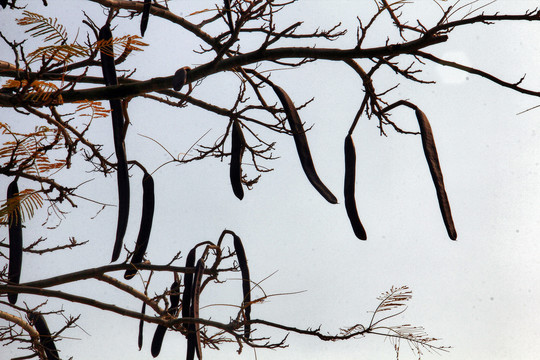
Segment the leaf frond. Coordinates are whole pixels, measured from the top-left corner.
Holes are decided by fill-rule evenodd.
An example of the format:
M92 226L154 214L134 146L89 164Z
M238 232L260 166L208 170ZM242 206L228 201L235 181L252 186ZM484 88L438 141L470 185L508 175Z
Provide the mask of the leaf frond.
M28 54L28 62L32 63L44 58L48 60L51 59L55 61L60 62L71 63L74 58L86 56L90 54L88 49L85 47L76 43L68 44L52 45L41 47L35 50Z
M35 128L35 131L28 133L19 133L12 131L8 125L4 123L0 123L0 127L2 130L2 134L8 134L12 136L13 140L4 142L0 148L0 166L6 166L11 162L12 167L22 164L26 164L24 171L30 174L41 174L60 169L66 165L66 159L57 159L51 161L47 152L42 149L51 143L58 134L50 128L43 126ZM57 145L54 148L61 146Z
M28 92L25 94L25 98L34 101L45 101L49 100L50 96L58 91L58 87L54 83L38 80L34 80L28 88ZM22 80L8 79L2 87L5 88L16 88L21 89L28 86L27 80ZM61 101L61 97L57 100Z
M44 41L47 42L51 41L55 44L59 44L65 42L67 42L68 38L67 32L64 26L58 22L57 18L47 18L39 14L28 11L23 12L24 17L17 20L17 24L21 26L33 26L25 31L33 37L40 37L45 36Z
M17 194L12 198L4 201L0 206L0 223L4 225L8 225L8 217L12 215L12 221L19 221L24 222L30 219L34 216L36 210L42 207L44 202L40 192L32 189L25 189ZM18 219L19 210L19 208L22 219Z
M78 113L88 111L91 113L83 113L78 115L81 116L90 117L91 119L98 118L109 117L112 110L104 107L103 106L101 101L95 101L84 100L75 102L79 104L74 112Z
M94 45L94 49L102 51L106 54L114 57L114 53L128 52L135 51L143 51L143 46L148 46L148 44L144 42L139 40L142 37L135 35L128 35L121 37L114 37L110 39L106 39L98 40Z

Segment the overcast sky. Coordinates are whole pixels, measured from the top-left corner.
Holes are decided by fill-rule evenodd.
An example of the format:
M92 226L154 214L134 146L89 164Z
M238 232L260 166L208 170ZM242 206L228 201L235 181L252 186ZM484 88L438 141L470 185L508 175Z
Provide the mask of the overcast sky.
M517 114L540 103L540 99L516 93L475 76L441 68L427 63L421 76L438 82L432 85L411 84L387 71L373 82L380 92L400 82L391 99L407 99L419 106L431 122L458 235L456 243L447 237L419 136L398 134L388 128L387 136L380 136L376 121L362 117L354 135L357 155L356 195L359 213L368 234L368 242L355 239L343 206L343 141L363 96L360 79L346 64L320 61L299 70L276 72L272 81L283 87L297 104L316 98L299 115L312 128L308 136L315 165L323 181L339 199L339 205L329 205L311 186L303 174L291 137L263 133L278 142L274 153L279 159L264 165L275 168L238 202L231 189L228 176L228 160L211 159L183 166L168 165L155 172L156 210L148 255L153 264L166 263L179 249L185 254L195 243L205 240L216 241L223 228L234 230L244 241L253 281L259 281L277 272L261 284L268 294L305 291L294 295L273 297L252 309L252 316L299 327L318 327L331 334L356 323L367 325L380 293L394 286L408 285L414 293L407 311L387 325L411 324L425 327L427 333L453 349L441 356L425 354L425 359L532 359L539 353L540 291L540 190L540 148L537 130L540 119L540 109ZM507 22L494 25L474 25L454 31L448 42L432 47L433 54L485 70L512 83L527 74L523 87L540 89L540 24ZM152 171L169 159L165 151L139 133L156 139L174 154L185 153L200 136L209 131L202 143L213 143L229 120L192 107L177 109L135 98L130 104L131 127L126 142L128 157L140 161ZM32 219L24 233L28 242L43 234L53 243L65 242L68 235L92 242L85 247L56 255L24 257L23 282L109 263L116 223L116 208L107 208L92 219L101 206L79 200L79 208L72 211L57 230L44 234L42 215ZM150 359L149 347L155 326L146 325L144 349L137 352L137 321L65 303L66 312L81 313L80 328L66 334L74 338L58 342L62 358L89 359L96 357ZM196 40L163 20L151 17L144 41L151 45L128 61L125 67L137 67L134 79L171 75L182 66L193 67L208 60L191 52L199 46ZM304 20L303 31L330 27L340 22L349 32L342 40L324 46L354 47L358 15L366 23L375 8L370 1L302 1L278 15L276 22L281 29L298 20ZM289 348L277 351L257 350L257 359L394 359L392 343L376 336L332 344L291 334L288 339ZM32 6L27 9L58 18L75 35L85 10L99 26L107 19L97 3L50 2L50 7ZM194 95L226 106L234 101L238 84L234 74L226 74L207 79ZM68 290L84 295L93 295L138 311L141 305L94 280ZM213 286L202 294L203 305L240 301L240 281L235 281ZM402 9L407 19L420 19L425 26L436 24L441 11L433 1L419 1ZM97 179L81 188L83 195L105 202L116 203L116 179ZM126 242L133 245L139 226L140 172L132 171L132 207ZM160 359L184 357L185 341L181 334L167 333ZM538 5L536 1L500 1L485 8L485 12L519 13ZM255 359L254 351L247 349L238 357L233 346L223 346L222 351L204 349L205 357L215 359ZM171 10L184 16L216 3L211 1L170 1ZM102 119L88 135L112 149L109 119ZM381 46L386 39L390 21L385 15L364 46ZM413 110L394 110L393 120L407 130L418 130ZM14 127L36 125L27 118L1 108L0 117ZM200 314L225 321L236 312L224 306L203 309ZM115 35L138 33L138 21L116 21ZM256 326L255 336L274 336L276 341L287 334ZM2 26L2 33L9 38L23 39L22 29ZM173 281L169 275L156 278L153 291L159 292ZM13 12L0 10L0 24L12 24ZM0 347L0 357L22 355L11 347ZM403 342L400 359L415 358ZM61 317L48 321L52 330L61 325ZM20 296L32 306L43 299ZM59 302L51 299L45 308L52 310ZM36 186L21 180L19 188ZM10 179L3 177L0 182L5 189ZM80 178L63 177L76 185ZM10 52L2 43L0 53Z

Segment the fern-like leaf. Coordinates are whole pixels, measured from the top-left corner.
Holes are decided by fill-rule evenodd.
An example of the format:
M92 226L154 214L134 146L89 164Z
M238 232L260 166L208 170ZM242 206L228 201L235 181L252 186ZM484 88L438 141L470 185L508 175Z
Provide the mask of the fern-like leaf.
M85 47L76 43L68 44L52 45L41 47L29 53L27 59L29 63L35 62L43 58L50 59L52 58L55 61L60 62L71 63L73 59L79 57L83 57L89 55L89 50Z
M0 148L0 166L5 166L12 161L14 167L24 162L31 165L30 167L25 167L25 172L31 174L43 175L44 173L59 169L65 166L65 159L51 161L47 152L42 150L44 146L48 146L57 134L56 132L44 126L36 128L34 132L26 133L19 133L12 131L8 125L4 123L0 123L0 128L2 129L2 133L11 135L14 139L13 141L5 141ZM30 158L30 162L26 161ZM57 145L55 148L61 146Z
M28 33L34 37L38 37L45 36L44 42L52 41L56 44L64 43L68 40L66 28L57 22L59 21L55 18L47 18L39 14L34 13L27 11L23 12L24 17L17 20L17 24L21 26L34 26L24 32Z
M377 299L381 301L376 311L379 312L391 310L404 306L406 302L412 298L412 292L407 286L397 287L393 287L388 291L380 295Z
M75 103L79 103L75 111L80 116L90 117L91 119L98 118L109 117L112 110L103 107L101 101L96 101L82 100ZM90 113L81 113L85 111L90 111Z
M97 41L94 45L95 50L103 51L106 55L110 56L114 56L115 53L129 52L134 51L143 51L142 46L148 46L148 44L144 42L139 40L141 37L137 35L127 35L122 37L114 37L110 39L106 39Z
M0 206L0 223L4 225L8 225L8 218L10 214L14 220L24 222L30 219L34 216L36 210L42 207L44 202L40 192L32 189L25 189L17 194L12 198L4 201ZM19 207L21 211L20 212L22 219L17 218L18 210L17 212L17 207Z
M34 80L28 88L28 91L25 95L25 99L31 100L36 102L49 100L50 96L58 91L58 87L54 83L38 80ZM27 80L20 80L8 79L2 87L5 88L16 88L21 89L27 86L28 83ZM55 100L60 103L62 102L60 95Z
M73 61L73 58L85 56L89 55L89 49L75 42L70 44L68 42L68 34L64 26L58 22L57 18L47 18L39 14L34 13L27 11L23 12L24 17L17 19L17 24L21 26L30 26L32 27L24 31L34 37L42 37L44 43L48 43L52 42L54 44L40 47L28 54L27 59L30 64L43 58L48 60L52 59L55 61L69 63Z

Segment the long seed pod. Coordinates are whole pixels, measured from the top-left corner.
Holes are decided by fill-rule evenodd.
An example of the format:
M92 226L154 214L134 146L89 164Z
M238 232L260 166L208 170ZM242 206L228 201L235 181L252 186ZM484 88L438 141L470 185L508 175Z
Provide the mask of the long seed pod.
M244 326L244 336L249 339L251 329L249 324L251 311L251 286L249 270L247 260L242 242L240 238L235 234L233 234L234 247L238 261L241 272L242 278L243 299L242 306L244 310L245 320L246 324Z
M158 325L155 331L151 346L151 353L154 358L158 356L160 352L163 340L167 329L166 327L162 325Z
M142 348L143 344L143 337L144 321L142 318L139 323L138 336L138 344L139 352ZM142 315L145 315L146 305L147 304L143 302L141 312Z
M143 191L142 214L140 227L138 237L136 241L135 249L131 261L132 264L137 264L142 262L147 248L151 231L155 204L154 187L154 182L152 176L145 171L143 177L142 183ZM136 273L136 269L127 269L123 277L128 280L134 277Z
M128 222L129 214L130 193L129 190L129 178L127 162L125 156L125 150L120 153L117 151L117 179L119 198L118 218L117 227L116 238L113 250L113 254L111 259L111 263L117 260L121 251L123 239L126 232Z
M140 28L141 32L141 36L144 36L144 34L147 28L149 17L151 5L151 0L144 0L144 2L141 20Z
M231 6L230 0L224 0L224 8L226 12L228 25L230 29L232 35L233 32L234 34L234 24L232 19Z
M232 126L231 145L231 154L230 175L230 179L234 194L238 199L242 200L244 196L244 193L241 180L242 176L242 170L241 165L243 153L245 149L245 140L241 129L239 124L237 120L233 120Z
M440 209L450 239L456 240L457 236L452 217L449 203L444 185L442 172L440 166L437 152L430 124L425 114L420 109L416 108L415 111L419 124L424 153L426 158L433 181L435 186Z
M309 181L322 196L329 202L333 204L337 204L337 199L323 183L318 176L311 155L306 135L301 120L293 103L285 91L278 86L272 84L272 88L277 95L281 102L285 111L293 136L302 167Z
M119 99L109 100L112 113L113 136L117 161L117 177L119 201L118 212L118 218L116 238L113 250L112 261L116 261L118 259L122 246L123 239L127 228L129 213L129 204L130 200L129 189L129 176L123 137L124 121L121 103ZM107 22L100 30L98 40L110 42L100 48L102 71L106 86L117 85L117 80L114 61L114 54L112 41L112 33Z
M114 52L112 40L112 34L109 23L107 23L99 30L98 41L103 41L103 45L100 48L100 55L102 67L102 70L106 86L118 84L117 79L115 68L114 57Z
M190 317L195 318L199 318L199 300L201 287L202 277L205 265L203 259L199 259L196 265L192 290L190 312ZM200 335L199 324L188 324L187 349L186 360L193 360L196 353L199 360L202 360L202 353Z
M356 162L355 146L350 133L345 139L344 151L345 153L345 169L344 190L345 206L347 214L354 232L357 238L365 241L367 238L366 232L359 218L355 197L355 184Z
M189 317L190 315L191 297L192 293L193 277L194 274L190 273L186 273L184 277L184 290L182 296L182 317ZM195 263L196 247L192 248L186 258L185 267L194 267Z
M36 313L31 312L28 316L30 321L36 329L39 334L39 338L40 342L44 349L47 360L58 360L60 359L49 329L43 315Z
M157 357L159 355L167 328L162 325L158 325L154 334L151 346L151 353L153 357ZM170 306L167 311L171 316L175 316L177 314L178 310L179 297L180 285L179 281L175 280L171 286L170 295Z
M20 207L20 203L17 199L17 203L15 206L13 211L9 212L8 216L9 236L9 256L8 279L11 284L19 284L22 264L23 248L22 227L22 223ZM19 192L18 188L17 179L14 179L9 185L7 191L7 201L14 200ZM11 304L15 304L18 297L18 293L8 293L8 299Z

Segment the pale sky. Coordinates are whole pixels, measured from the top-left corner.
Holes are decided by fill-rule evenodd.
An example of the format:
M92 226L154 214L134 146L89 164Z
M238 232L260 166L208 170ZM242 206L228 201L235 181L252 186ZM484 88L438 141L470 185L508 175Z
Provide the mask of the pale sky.
M321 326L324 332L335 333L342 327L368 323L378 295L394 286L408 285L414 293L406 312L387 325L411 324L424 327L430 336L442 339L439 344L452 347L448 353L424 354L423 359L535 359L540 351L540 263L538 259L540 228L540 147L537 132L540 119L540 108L517 116L519 112L540 104L540 99L514 92L473 75L460 73L426 63L422 77L438 83L431 85L415 85L387 71L374 79L376 90L383 91L400 82L391 99L407 99L419 106L431 122L458 235L456 243L447 237L419 136L398 134L387 127L387 137L380 137L376 120L362 117L353 137L356 145L357 163L356 199L359 213L368 235L366 242L355 239L343 206L343 141L363 96L360 80L346 64L322 61L297 70L276 72L271 79L285 89L297 104L316 98L299 114L306 123L312 155L320 177L339 200L338 206L327 203L310 185L302 171L292 138L261 132L278 143L274 152L280 159L264 164L272 168L240 202L231 191L228 175L228 160L211 159L182 166L168 165L155 172L156 212L147 256L154 264L165 264L180 249L185 255L194 244L204 240L216 241L223 229L232 229L243 239L253 281L259 281L276 272L261 284L268 294L306 291L295 295L273 297L252 309L252 317L304 328ZM448 42L432 47L433 54L487 71L512 83L527 74L523 87L540 89L540 23L507 22L494 25L474 25L454 31ZM183 153L209 129L203 143L213 143L229 120L192 107L179 110L138 98L130 103L131 126L126 141L128 158L139 160L152 171L168 159L165 151L139 133L156 139L174 154ZM39 215L24 229L27 242L43 234L53 243L64 243L69 235L91 243L87 246L57 255L24 257L23 282L109 263L116 223L116 208L110 207L91 220L101 207L81 200L78 208L71 212L58 230L44 233ZM150 359L150 345L155 325L146 325L144 350L137 351L138 321L67 303L63 309L75 315L81 313L80 327L66 334L74 338L57 343L62 357L79 359L108 358ZM151 16L144 40L151 46L131 58L125 67L137 67L136 80L171 75L181 66L193 66L208 61L191 52L199 43L166 22ZM372 1L300 1L275 19L281 28L301 19L306 21L300 30L327 29L339 22L350 32L341 40L321 46L352 47L356 36L357 15L366 23L373 12ZM346 342L330 343L290 334L287 350L256 350L257 359L395 359L391 342L374 335ZM75 35L85 10L99 26L107 19L97 4L86 2L81 8L63 0L47 7L33 6L27 9L58 18ZM229 73L206 79L193 95L226 106L234 101L238 84L235 76ZM139 310L140 304L92 280L73 288L60 288ZM240 281L234 281L209 287L201 297L203 305L240 301ZM437 21L441 11L434 2L425 0L404 7L405 17L431 26ZM131 183L132 209L125 242L132 246L139 228L140 199L140 172L134 171ZM97 179L81 188L83 194L103 202L116 203L116 179ZM185 351L185 337L168 332L159 359L183 358ZM485 12L519 13L538 5L537 1L499 1L485 8ZM238 356L233 345L222 347L222 351L203 349L206 359L256 359L253 350L247 348ZM170 8L184 16L205 7L212 8L215 1L171 1ZM109 119L102 119L88 135L112 149ZM418 130L413 111L398 108L391 119L408 130ZM364 46L383 45L390 20L384 16ZM204 308L200 314L225 321L236 312L225 306ZM2 120L13 126L33 126L29 118L1 109ZM119 22L115 35L138 33L139 19ZM255 336L272 336L276 342L287 334L257 326ZM155 293L170 285L173 279L168 275L154 278ZM20 28L2 28L3 35L21 40L24 36ZM24 355L10 347L0 347L0 358ZM0 11L0 24L12 24L13 12ZM400 359L416 358L403 342ZM51 330L62 325L61 317L49 319ZM42 299L21 295L29 304L38 305ZM51 311L59 302L50 299L46 307ZM63 181L76 183L81 179L65 177ZM5 189L10 180L3 177L0 182ZM34 186L21 180L19 188ZM129 285L141 287L135 278ZM9 53L3 43L1 53Z

